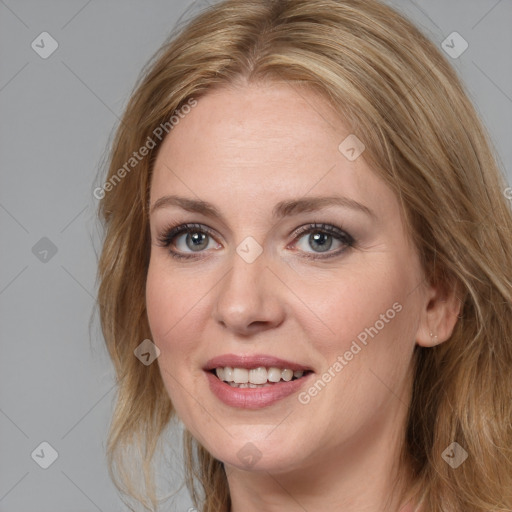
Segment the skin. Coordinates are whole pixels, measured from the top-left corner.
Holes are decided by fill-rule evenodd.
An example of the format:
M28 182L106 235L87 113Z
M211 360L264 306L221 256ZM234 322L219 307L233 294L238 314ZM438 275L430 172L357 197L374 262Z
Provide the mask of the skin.
M260 83L210 90L164 140L155 163L150 192L150 207L163 196L172 194L214 203L225 221L170 205L151 210L150 221L152 244L147 280L147 310L154 342L161 351L158 362L165 386L180 419L196 439L215 457L225 463L232 500L232 512L316 510L354 512L375 512L403 510L392 487L396 477L408 474L408 468L397 466L398 452L409 403L412 378L411 360L415 344L428 347L445 341L452 332L459 310L455 296L426 284L419 259L404 230L397 197L366 163L363 155L351 162L337 148L350 132L322 97L310 90L280 84ZM210 391L203 367L210 358L223 354L269 354L312 367L317 381L345 353L363 330L374 325L397 302L403 308L358 352L307 405L298 400L297 393L262 409L250 410L226 406ZM331 259L309 260L306 255L326 255L308 241L309 234L294 236L296 228L315 222L339 226L356 239L356 244ZM345 196L370 208L376 217L346 207L332 206L316 211L299 213L276 220L270 216L275 203L296 197ZM207 246L196 253L185 242L186 234L178 235L170 249L198 256L189 260L175 260L159 240L170 224L199 223L215 231ZM250 235L264 251L253 263L247 263L235 250ZM251 468L236 454L250 441L261 456ZM345 246L334 238L330 254Z

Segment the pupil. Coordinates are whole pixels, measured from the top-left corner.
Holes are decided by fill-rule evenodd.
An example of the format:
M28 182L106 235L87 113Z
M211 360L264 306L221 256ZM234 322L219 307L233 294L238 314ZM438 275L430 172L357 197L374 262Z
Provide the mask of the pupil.
M206 235L205 233L193 232L194 233L189 233L186 240L187 244L188 247L193 250L205 248L203 247L207 246ZM192 244L189 243L190 240L192 240Z
M319 244L320 253L329 250L332 244L332 236L325 233L316 233L314 234L310 234L309 238L309 242L311 243L313 248L313 243L315 244ZM327 237L329 239L329 243L325 242Z

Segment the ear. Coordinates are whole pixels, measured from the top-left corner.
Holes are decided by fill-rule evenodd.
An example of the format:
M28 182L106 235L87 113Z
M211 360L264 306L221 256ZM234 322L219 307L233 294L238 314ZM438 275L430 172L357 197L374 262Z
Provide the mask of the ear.
M462 303L459 292L459 287L454 283L441 283L437 285L429 285L426 289L424 296L424 301L422 305L421 316L416 337L417 344L424 347L432 347L441 343L449 339L453 332L455 326L460 314Z

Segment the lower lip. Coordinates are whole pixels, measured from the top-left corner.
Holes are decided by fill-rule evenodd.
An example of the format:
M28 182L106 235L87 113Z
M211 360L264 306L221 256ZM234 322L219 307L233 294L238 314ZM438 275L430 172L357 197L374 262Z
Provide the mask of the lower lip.
M295 380L286 382L282 381L269 386L254 388L241 388L233 387L222 381L209 371L205 371L209 384L210 390L224 403L229 406L233 407L249 409L259 409L270 405L298 391L313 374L311 373Z

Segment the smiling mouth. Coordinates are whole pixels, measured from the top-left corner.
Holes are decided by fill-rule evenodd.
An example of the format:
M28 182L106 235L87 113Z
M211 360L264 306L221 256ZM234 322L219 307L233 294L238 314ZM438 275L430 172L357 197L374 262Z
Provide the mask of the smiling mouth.
M288 382L300 379L313 372L309 370L298 370L294 371L290 369L273 367L263 367L259 367L250 369L244 368L220 367L209 370L209 372L216 376L220 380L233 387L240 388L257 388L274 386L282 382Z

